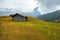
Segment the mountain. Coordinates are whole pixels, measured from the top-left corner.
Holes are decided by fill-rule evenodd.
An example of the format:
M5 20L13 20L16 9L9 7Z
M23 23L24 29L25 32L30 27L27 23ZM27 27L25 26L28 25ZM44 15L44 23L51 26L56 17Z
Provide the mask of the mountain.
M22 11L21 10L13 9L4 8L0 8L0 16L7 16L11 14L18 13L22 13Z
M0 8L0 16L7 16L11 14L17 13L21 13L19 14L26 16L31 16L37 18L35 17L40 16L40 12L38 10L39 7L35 7L37 8L34 8L32 12L22 12L21 10L17 9L12 9L4 8Z
M60 10L56 10L56 11L46 14L39 16L37 18L42 20L49 21L60 20Z

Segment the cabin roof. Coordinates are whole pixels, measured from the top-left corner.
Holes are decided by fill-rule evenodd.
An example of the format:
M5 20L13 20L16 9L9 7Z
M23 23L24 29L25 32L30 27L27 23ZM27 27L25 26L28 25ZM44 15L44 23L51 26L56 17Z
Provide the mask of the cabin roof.
M21 17L25 17L17 13L16 14L12 14L9 16L15 17L17 15Z

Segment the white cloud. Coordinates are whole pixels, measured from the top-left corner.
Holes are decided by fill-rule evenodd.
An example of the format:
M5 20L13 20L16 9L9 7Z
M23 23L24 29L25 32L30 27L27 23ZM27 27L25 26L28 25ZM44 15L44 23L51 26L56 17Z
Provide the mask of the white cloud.
M60 10L60 5L58 5L57 7L56 5L56 10Z
M0 0L0 6L8 8L19 9L23 10L24 11L32 11L33 8L36 7L36 3L35 0L2 0L4 1Z

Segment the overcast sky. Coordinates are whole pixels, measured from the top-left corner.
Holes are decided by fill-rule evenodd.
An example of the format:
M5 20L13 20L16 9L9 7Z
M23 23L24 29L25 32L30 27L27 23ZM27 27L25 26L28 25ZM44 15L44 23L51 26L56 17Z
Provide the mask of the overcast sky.
M36 0L38 5L40 6L40 10L45 13L47 12L51 12L56 10L60 10L60 0Z
M8 8L12 9L10 8L15 9L19 9L25 11L29 11L33 10L33 8L37 6L36 1L34 0L0 0L0 6L3 7Z
M39 9L38 9L42 14L45 13L49 12L60 9L60 0L0 0L0 8L4 8L15 9L19 9L25 12L32 11L35 7L39 6Z

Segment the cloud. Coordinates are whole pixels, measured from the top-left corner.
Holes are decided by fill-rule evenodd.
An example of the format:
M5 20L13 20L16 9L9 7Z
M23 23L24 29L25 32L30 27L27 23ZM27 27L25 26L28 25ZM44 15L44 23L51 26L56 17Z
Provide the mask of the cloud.
M39 10L42 14L54 11L55 10L56 10L60 9L60 0L0 0L0 8L6 8L15 9L19 9L25 12L30 11L31 11L37 6L39 6ZM36 4L36 2L37 2L37 3Z
M38 3L40 7L40 10L43 10L45 12L49 12L55 10L60 9L60 0L35 0L37 1L37 5Z
M2 0L4 1L0 0L0 6L2 7L15 9L20 9L24 11L31 11L35 6L36 8L36 4L34 0Z

